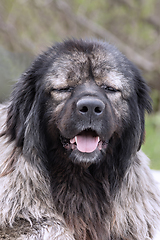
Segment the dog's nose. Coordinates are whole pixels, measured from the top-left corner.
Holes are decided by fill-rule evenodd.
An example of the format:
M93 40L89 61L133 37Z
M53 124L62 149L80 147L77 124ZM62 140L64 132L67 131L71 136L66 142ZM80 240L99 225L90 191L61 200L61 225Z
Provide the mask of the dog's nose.
M105 108L105 104L99 99L92 97L85 97L83 98L79 100L78 100L77 104L77 108L80 114L85 115L89 115L98 116L102 114Z

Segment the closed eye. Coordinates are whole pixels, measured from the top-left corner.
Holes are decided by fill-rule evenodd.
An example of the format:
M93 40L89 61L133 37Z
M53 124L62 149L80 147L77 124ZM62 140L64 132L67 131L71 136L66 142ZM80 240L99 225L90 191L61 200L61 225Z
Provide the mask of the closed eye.
M121 91L120 90L112 87L110 86L102 85L101 88L108 92L113 93Z
M55 89L57 88L52 88L51 91L60 92L71 92L73 89L73 87L67 87L63 88L59 88Z

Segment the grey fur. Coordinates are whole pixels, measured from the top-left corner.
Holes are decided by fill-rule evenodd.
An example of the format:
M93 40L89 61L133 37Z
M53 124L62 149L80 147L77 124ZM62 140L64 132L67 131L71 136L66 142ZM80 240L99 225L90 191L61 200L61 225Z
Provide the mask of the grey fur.
M16 155L16 166L14 171L8 175L0 178L0 224L2 229L0 231L0 239L6 238L11 240L14 239L23 240L21 239L32 240L39 240L43 239L47 240L51 239L60 240L64 239L69 240L74 239L71 233L66 229L64 221L54 212L53 203L52 204L49 188L49 184L47 180L47 176L44 176L41 170L40 166L34 167L34 171L32 165L26 162L21 152L16 151L14 154ZM0 149L0 172L3 172L12 157L12 153L14 150L14 142L13 145L7 143L7 140L2 137L0 143L1 148ZM6 106L1 106L0 112L2 117L1 118L0 126L2 130L5 128L6 116ZM48 219L42 223L43 218ZM36 223L32 222L32 219L35 219ZM16 218L19 220L15 223ZM38 226L37 221L39 224Z

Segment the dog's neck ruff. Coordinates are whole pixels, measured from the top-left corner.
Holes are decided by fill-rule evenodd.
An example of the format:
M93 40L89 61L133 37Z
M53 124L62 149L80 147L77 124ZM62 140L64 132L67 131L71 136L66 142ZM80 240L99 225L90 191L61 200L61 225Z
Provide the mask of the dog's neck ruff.
M108 230L109 228L109 219L111 215L111 205L109 189L109 185L108 181L104 179L105 184L101 184L100 179L96 180L93 174L87 169L81 166L71 163L67 165L67 172L65 168L59 167L55 170L56 166L54 166L53 170L57 172L52 172L51 188L53 189L53 200L56 207L58 213L63 216L68 226L71 230L75 232L76 238L78 240L83 239L87 239L83 236L91 235L91 239L102 239L104 240L104 236L109 236ZM106 221L106 213L108 216L108 221Z

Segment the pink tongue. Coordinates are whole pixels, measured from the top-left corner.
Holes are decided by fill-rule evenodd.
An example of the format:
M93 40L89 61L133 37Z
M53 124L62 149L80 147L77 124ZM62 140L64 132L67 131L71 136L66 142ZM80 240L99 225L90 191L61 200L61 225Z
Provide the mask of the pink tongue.
M99 138L98 136L94 137L90 135L79 135L74 138L76 138L77 148L80 152L84 152L89 153L94 152L92 151L96 150L97 146L98 146Z

